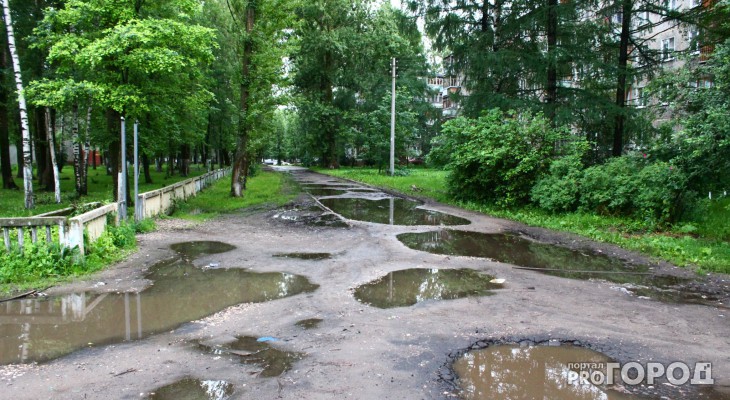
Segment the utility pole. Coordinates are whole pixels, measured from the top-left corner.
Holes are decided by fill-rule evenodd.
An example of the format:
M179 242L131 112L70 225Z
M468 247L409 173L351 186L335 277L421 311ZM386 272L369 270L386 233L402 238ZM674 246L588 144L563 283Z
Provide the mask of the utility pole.
M134 127L134 192L134 199L135 209L134 218L136 222L139 222L142 218L140 211L140 206L138 197L139 191L139 174L138 141L138 120L135 120Z
M126 164L126 151L125 118L121 116L121 168L118 174L118 194L117 198L118 206L118 217L120 221L125 221L127 216L126 191L126 179L127 175Z
M391 113L391 120L390 143L390 175L394 177L395 157L395 115L396 93L396 58L392 58L392 90Z

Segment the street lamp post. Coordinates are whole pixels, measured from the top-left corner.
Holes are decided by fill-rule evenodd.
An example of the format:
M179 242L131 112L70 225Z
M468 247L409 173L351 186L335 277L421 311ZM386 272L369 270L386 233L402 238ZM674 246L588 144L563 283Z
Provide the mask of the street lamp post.
M118 174L118 194L117 198L118 206L118 217L120 221L126 220L127 215L126 192L126 178L127 174L126 167L126 136L125 132L126 128L125 123L125 118L121 116L121 168Z
M135 222L138 222L142 219L140 213L141 213L138 195L139 195L139 168L138 145L138 120L135 120L134 127L134 197L135 211L134 216Z
M395 155L395 115L396 93L396 59L392 57L392 89L391 112L391 119L390 142L390 175L394 177Z

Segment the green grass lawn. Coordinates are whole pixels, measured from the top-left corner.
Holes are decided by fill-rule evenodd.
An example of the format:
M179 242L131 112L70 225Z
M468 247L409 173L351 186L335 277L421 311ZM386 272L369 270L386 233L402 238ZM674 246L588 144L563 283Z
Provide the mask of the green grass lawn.
M613 243L625 248L642 252L668 261L681 266L697 267L699 271L708 271L730 273L730 199L725 199L714 201L699 221L679 225L675 228L656 232L644 232L635 227L643 225L630 219L596 215L578 212L573 213L555 214L531 207L504 209L490 204L466 203L456 201L448 197L446 181L448 175L447 171L424 168L412 169L409 175L392 177L380 174L375 169L363 168L342 168L337 170L317 169L321 173L354 180L380 187L393 189L409 195L428 197L437 201L494 216L518 221L530 225L579 234L598 241Z
M73 171L73 166L65 166L60 176L62 204L56 204L54 194L43 190L38 186L37 180L33 181L36 207L32 210L25 210L24 205L24 191L0 189L0 217L27 217L67 207L75 203L86 203L99 201L104 202L113 202L113 180L111 175L107 175L104 167L100 167L95 170L90 167L88 171L88 195L81 198L76 198ZM190 174L187 178L176 175L165 178L166 172L156 172L152 168L151 173L153 183L149 184L144 183L144 175L140 176L139 192L142 193L164 187L180 181L204 174L207 169L197 165L190 167ZM132 171L130 169L130 191L133 191ZM22 188L23 183L22 179L15 178L16 184Z
M222 214L229 213L256 206L281 206L296 196L298 189L290 177L281 173L263 171L248 179L247 188L242 198L231 197L230 192L231 182L230 177L224 178L202 192L198 195L179 205L173 215L177 217L190 220L203 221L208 220Z

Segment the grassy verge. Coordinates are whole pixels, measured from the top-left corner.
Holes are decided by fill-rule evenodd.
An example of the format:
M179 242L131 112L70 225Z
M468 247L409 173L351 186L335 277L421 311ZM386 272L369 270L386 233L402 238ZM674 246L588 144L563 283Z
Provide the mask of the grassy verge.
M25 210L24 205L24 194L22 190L14 190L0 189L0 217L27 217L71 206L76 203L86 203L100 201L113 201L113 181L112 176L106 174L104 167L100 167L95 170L90 168L88 172L88 195L81 198L76 198L72 166L65 166L60 176L62 204L55 204L54 193L42 190L34 180L34 192L36 200L36 207L32 210ZM204 174L207 170L197 165L191 167L189 176L183 177L177 175L169 177L163 172L150 171L153 183L149 184L144 183L144 176L140 177L139 191L142 193L164 187L180 181ZM22 187L22 180L15 178L16 184ZM134 182L130 180L130 185Z
M266 205L279 206L284 204L296 196L295 185L287 175L262 170L258 175L248 179L247 188L242 198L235 198L230 196L230 178L220 180L197 196L177 206L173 216L196 221L205 221L213 218L221 214L229 213L250 207Z
M113 228L104 233L93 245L87 245L88 254L83 260L79 258L77 252L60 249L58 246L26 245L23 252L7 252L0 247L0 295L47 287L98 271L113 263L123 259L136 249L135 233L146 232L155 229L154 221L144 220L136 224L132 223ZM289 177L282 174L265 171L248 180L248 188L242 198L231 198L230 193L230 178L223 178L197 196L184 203L178 203L174 216L202 222L221 214L233 212L250 207L266 205L277 206L290 201L298 192L296 185ZM166 180L168 185L175 181Z
M373 169L351 168L344 168L337 170L317 169L322 173L350 179L385 188L393 189L410 195L423 196L445 203L503 218L514 220L530 225L579 234L595 240L611 243L663 259L680 266L696 267L700 271L730 273L730 244L727 240L727 221L730 221L730 201L726 199L712 203L703 219L695 223L682 225L676 229L658 232L643 232L635 227L643 225L628 218L619 218L582 213L551 214L542 210L528 207L515 209L505 209L486 204L456 202L448 197L446 186L446 178L449 172L430 169L413 169L409 175L392 177L379 174ZM686 225L692 225L691 234L687 233Z
M0 294L5 294L43 288L69 281L73 278L87 275L100 270L113 263L123 259L136 249L135 233L154 229L154 223L150 220L145 220L137 224L133 223L123 224L117 227L111 226L95 243L86 245L87 255L83 258L79 257L78 250L63 249L56 244L49 244L42 242L35 244L29 243L25 245L22 252L15 248L7 252L4 247L0 248Z

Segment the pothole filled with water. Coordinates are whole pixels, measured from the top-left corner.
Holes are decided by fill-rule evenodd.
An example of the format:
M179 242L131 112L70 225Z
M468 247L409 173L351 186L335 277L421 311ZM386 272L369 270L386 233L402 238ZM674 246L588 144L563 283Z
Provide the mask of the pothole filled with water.
M332 258L332 253L316 253L296 252L293 253L282 253L274 254L273 257L282 258L292 258L306 260L323 260Z
M728 400L730 396L719 391L711 385L692 385L688 384L676 386L668 383L666 377L660 374L650 386L647 382L646 371L643 378L638 375L635 367L627 371L628 376L622 376L622 368L629 363L619 364L603 353L579 346L580 342L564 342L555 339L539 344L526 340L518 344L494 344L484 348L469 350L456 359L451 366L455 374L460 396L465 399L546 399L577 400L672 399L677 398L719 400ZM644 370L648 364L636 361Z
M344 194L347 190L345 188L341 188L319 187L314 187L310 188L305 188L306 191L312 195L317 197L322 196L335 196Z
M147 397L151 400L225 400L230 398L234 391L233 385L225 381L219 380L201 380L190 378L186 378L174 383L158 388Z
M317 205L313 204L309 206L288 208L273 213L272 218L276 220L287 224L335 228L349 228L349 225L338 216L330 212L326 212Z
M576 279L601 279L625 285L624 289L640 296L646 296L667 302L710 304L720 298L717 294L699 292L700 287L689 285L692 280L669 275L655 275L648 266L629 264L617 258L612 258L605 255L575 250L559 246L535 242L510 234L493 234L454 230L440 230L420 233L405 233L397 235L398 240L412 249L438 254L482 257L555 276Z
M140 293L109 293L79 292L44 298L25 299L6 302L0 309L0 364L19 363L51 360L84 347L140 339L157 333L170 331L183 323L199 319L236 304L251 302L264 302L313 291L319 287L302 276L276 272L258 273L238 268L224 269L198 268L182 256L153 265L145 277L154 283ZM174 248L186 254L209 254L212 248L225 248L225 244L177 243Z
M305 329L313 329L318 328L321 323L324 319L316 318L309 318L311 319L306 319L295 322L295 326Z
M190 242L185 242L172 244L170 248L177 253L186 259L191 260L205 255L218 254L234 250L237 247L226 243L215 241L192 241Z
M416 202L399 198L388 198L375 200L353 197L342 197L340 198L326 198L319 201L326 207L348 219L385 224L398 225L465 225L470 224L469 220L456 216L435 211L418 208L420 204Z
M270 345L271 343L279 340L272 338L258 338L250 336L238 337L234 342L221 345L209 346L201 344L201 347L215 355L228 355L237 358L243 363L249 365L254 365L262 369L256 375L262 377L276 377L291 369L294 363L304 358L305 354L297 352L285 351Z
M419 268L395 271L369 283L357 287L354 292L355 298L361 302L380 308L389 308L410 306L420 302L431 300L446 300L474 296L486 296L495 294L493 290L503 288L502 283L495 283L493 276L483 274L471 269L423 269Z
M456 373L462 397L466 399L550 399L573 400L600 400L638 399L638 397L618 392L607 387L595 386L587 382L573 384L569 384L569 374L573 371L568 365L572 363L606 363L611 362L610 358L600 353L580 347L572 346L541 346L498 345L479 350L473 350L466 353L454 362L453 368Z

